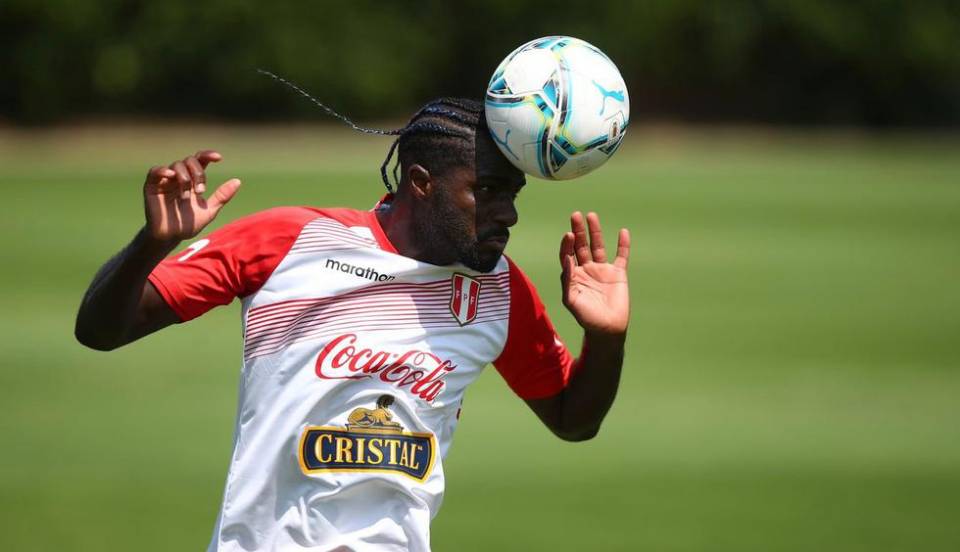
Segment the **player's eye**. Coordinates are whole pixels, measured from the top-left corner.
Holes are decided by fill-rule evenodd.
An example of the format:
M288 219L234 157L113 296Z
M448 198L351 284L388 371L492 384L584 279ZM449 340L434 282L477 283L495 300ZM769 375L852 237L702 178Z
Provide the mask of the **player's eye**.
M495 196L499 198L508 197L512 200L516 199L522 186L513 185L509 183L497 180L494 180L482 183L478 182L475 188L475 193L490 196Z

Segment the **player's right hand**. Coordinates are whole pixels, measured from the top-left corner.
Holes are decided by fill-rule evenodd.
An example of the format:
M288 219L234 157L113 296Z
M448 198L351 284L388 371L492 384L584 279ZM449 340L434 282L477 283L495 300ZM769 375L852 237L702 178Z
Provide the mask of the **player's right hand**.
M205 169L209 163L221 161L222 157L220 153L210 150L204 150L168 165L152 167L148 173L144 186L144 201L147 231L150 237L161 242L173 243L194 237L215 218L222 207L232 199L242 183L236 178L228 180L218 187L208 198L204 197L206 186Z

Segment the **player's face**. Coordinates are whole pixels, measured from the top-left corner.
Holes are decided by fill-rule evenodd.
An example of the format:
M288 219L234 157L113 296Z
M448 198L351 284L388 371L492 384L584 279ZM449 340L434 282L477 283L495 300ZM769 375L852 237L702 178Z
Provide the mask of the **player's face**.
M517 223L518 215L515 205L516 196L525 183L524 175L512 165L500 152L485 131L481 129L476 140L474 166L451 170L436 188L436 193L431 194L430 205L432 225L430 231L435 245L442 245L453 261L458 261L468 267L483 272L493 270L502 255L509 238L509 228Z

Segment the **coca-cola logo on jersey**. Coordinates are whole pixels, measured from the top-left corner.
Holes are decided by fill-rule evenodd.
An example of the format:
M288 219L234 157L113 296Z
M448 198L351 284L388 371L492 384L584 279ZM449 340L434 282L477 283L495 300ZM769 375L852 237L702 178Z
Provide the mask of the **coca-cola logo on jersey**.
M445 387L444 376L458 367L447 360L443 360L431 352L414 349L399 353L395 353L357 346L357 334L347 333L333 339L322 349L317 358L315 370L318 377L322 379L335 380L339 379L356 380L378 378L384 382L392 384L428 402L432 402Z

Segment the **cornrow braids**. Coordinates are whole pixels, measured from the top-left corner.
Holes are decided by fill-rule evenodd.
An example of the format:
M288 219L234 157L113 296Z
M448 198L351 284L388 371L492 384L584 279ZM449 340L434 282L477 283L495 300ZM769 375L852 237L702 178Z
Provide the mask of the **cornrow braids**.
M474 161L474 139L478 128L485 125L483 114L483 104L479 101L461 98L440 98L427 104L415 113L406 126L401 129L399 135L384 162L383 167L388 166L395 149L397 154L397 161L394 167L394 184L399 186L401 179L396 176L397 169L410 166L415 163L423 165L435 175L440 175L454 166L472 165ZM390 192L394 188L386 179L384 183Z
M382 180L389 193L394 193L394 184L391 184L387 175L387 169L394 154L404 137L409 138L419 134L433 135L432 134L465 139L471 138L468 134L451 129L438 124L425 121L417 121L416 117L404 127L400 129L399 136L392 144L385 159L380 168ZM400 154L393 168L392 172L395 185L399 188L400 177L397 175L401 165L400 158Z
M391 145L380 169L381 178L388 192L394 194L395 186L399 187L402 178L398 176L398 170L414 163L422 164L437 175L442 174L451 167L473 164L473 147L477 129L485 125L482 102L470 99L443 97L430 102L417 111L404 127L390 130L366 128L358 125L348 118L322 103L297 85L269 71L258 68L259 72L287 86L354 130L368 134L397 137ZM392 170L393 184L388 177L388 167L396 152L397 160Z

